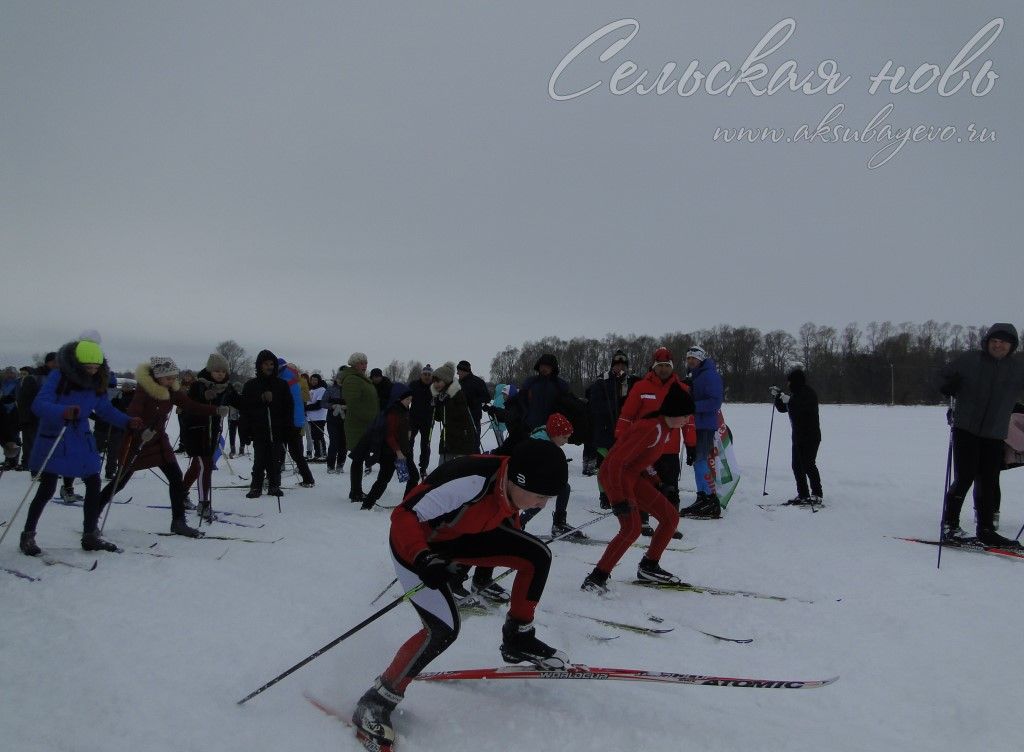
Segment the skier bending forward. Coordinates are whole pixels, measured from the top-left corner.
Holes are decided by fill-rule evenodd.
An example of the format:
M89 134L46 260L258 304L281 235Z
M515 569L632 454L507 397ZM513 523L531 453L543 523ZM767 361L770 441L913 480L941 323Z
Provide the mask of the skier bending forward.
M551 552L543 542L519 528L518 512L541 507L567 485L567 465L563 451L551 442L533 439L518 444L510 457L482 455L460 457L441 466L408 493L404 501L392 514L390 545L399 582L405 590L425 585L410 599L424 626L399 649L392 662L357 703L353 719L357 735L367 748L389 750L395 738L390 716L411 680L457 639L460 626L459 612L447 583L459 564L487 567L505 566L516 570L508 616L502 630L501 658L510 663L530 662L542 668L563 668L568 657L536 638L532 623L535 610L543 592L551 563Z

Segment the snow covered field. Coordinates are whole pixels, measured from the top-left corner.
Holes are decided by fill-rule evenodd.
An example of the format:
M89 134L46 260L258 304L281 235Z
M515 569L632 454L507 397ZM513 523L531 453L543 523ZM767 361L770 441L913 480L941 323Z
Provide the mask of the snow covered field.
M948 433L942 408L823 407L820 465L828 507L817 513L791 508L763 510L757 504L792 497L788 420L777 415L766 499L761 493L770 406L726 405L744 478L722 521L682 521L688 553L667 552L661 564L691 582L813 599L813 604L645 590L620 582L605 600L580 592L579 585L602 549L556 541L554 567L538 615L538 635L583 664L776 679L841 678L830 687L796 691L594 682L510 682L412 685L396 719L400 752L507 750L1006 750L1019 747L1024 611L1020 596L1024 562L948 550L937 572L935 548L890 539L892 535L937 536ZM281 541L270 545L153 536L168 529L171 512L145 505L167 504L166 487L148 471L137 475L124 493L133 503L112 508L105 535L119 544L168 555L101 554L96 572L44 565L16 552L24 509L0 552L0 563L42 578L34 584L0 572L0 649L0 748L10 750L253 751L361 749L348 728L315 710L302 696L305 690L338 707L349 708L419 623L411 607L402 606L240 708L236 701L387 603L368 604L393 576L386 543L387 511L363 512L347 501L348 476L329 476L316 465L317 488L287 490L280 515L272 498L246 501L243 489L215 491L215 509L264 514L261 519L230 518L262 529L215 524L217 534ZM502 665L497 650L502 613L466 618L460 638L429 670ZM77 550L82 510L51 503L40 522L38 540L45 552L82 563L98 558ZM570 522L585 522L597 504L596 480L580 476L579 447L572 447ZM1012 537L1024 521L1024 470L1003 476L1002 533ZM566 614L567 611L643 623L654 613L676 630L659 638L616 631ZM29 482L25 473L6 473L0 480L0 519L9 519ZM630 580L642 552L633 548L612 577ZM687 627L755 640L747 645L718 642ZM586 529L593 536L609 538L616 524L608 519ZM533 532L547 532L546 511L531 523ZM397 503L400 487L394 481L383 503ZM231 476L223 465L214 482L229 483ZM247 476L250 463L241 458L234 468ZM962 526L974 527L968 503ZM694 488L685 467L681 487Z

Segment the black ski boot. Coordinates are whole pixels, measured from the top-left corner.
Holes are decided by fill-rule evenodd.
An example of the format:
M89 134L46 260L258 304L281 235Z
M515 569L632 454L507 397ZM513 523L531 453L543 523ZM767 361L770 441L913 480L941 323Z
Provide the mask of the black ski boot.
M360 491L351 491L349 497L350 502L355 503L362 503L366 501L366 496Z
M592 592L601 595L607 594L609 590L607 583L609 575L596 568L592 572L587 575L582 584L580 589L587 592Z
M41 550L36 543L35 538L35 532L23 531L20 537L19 547L22 553L28 556L38 556L41 552Z
M690 506L680 512L680 516L695 519L720 519L721 515L721 506L717 494L708 494L698 493L697 500Z
M200 530L190 527L184 519L173 519L170 528L170 532L174 534L186 537L197 538L203 537L203 534Z
M276 497L283 497L282 489L279 486L273 485L268 488L268 495Z
M584 540L588 538L583 532L568 524L565 520L560 521L553 521L551 531L551 538L553 539L562 536L563 539L570 540Z
M255 486L250 488L249 492L246 494L246 498L251 499L257 499L261 497L262 493L261 486Z
M982 527L977 527L977 534L978 541L985 546L1007 549L1020 549L1021 545L1018 541L1010 539L1000 535L994 528Z
M385 687L379 676L372 688L365 693L357 703L352 719L358 740L368 749L377 749L381 752L389 752L395 740L395 734L391 719L391 714L403 697Z
M214 514L212 508L212 503L208 501L200 501L197 508L197 514L202 520L208 524L211 524L218 519Z
M569 662L566 654L548 645L536 638L533 623L523 623L508 617L502 629L503 640L500 650L503 660L512 664L528 662L543 670L562 670Z
M944 544L951 545L962 545L974 543L977 540L971 536L957 524L949 523L943 523L942 528L941 539Z
M84 551L96 551L119 552L122 550L115 544L102 538L96 530L84 532L81 539L81 546Z
M473 595L477 595L490 602L501 604L510 602L511 597L508 591L496 582L490 582L479 584L471 580L470 587L470 591Z
M677 584L681 583L681 579L660 567L658 562L645 557L640 560L637 572L637 579L641 581L646 582L669 584Z

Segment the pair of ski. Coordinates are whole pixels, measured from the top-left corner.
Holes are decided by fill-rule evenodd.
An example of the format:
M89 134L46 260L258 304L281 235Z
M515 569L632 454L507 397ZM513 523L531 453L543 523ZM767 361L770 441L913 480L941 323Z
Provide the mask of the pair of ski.
M51 501L58 504L65 506L82 507L84 503L84 498L76 494L76 498L69 500L65 500L58 496L53 498ZM128 504L132 501L133 497L130 497L124 501L120 501L114 500L108 503L122 505Z
M606 547L612 541L588 537L572 536L557 539L559 540L580 545L582 545ZM696 550L697 546L674 546L668 545L665 550L677 552L691 552ZM650 544L646 542L633 542L630 547L648 549ZM539 539L546 543L551 543L554 539L550 536L538 536Z
M1007 559L1013 559L1024 560L1024 548L1010 548L990 546L986 546L976 538L969 539L956 543L910 537L893 536L895 539L935 546L941 545L945 548L968 551L997 556Z
M157 535L163 537L182 537L197 540L213 540L228 541L250 543L260 543L269 544L276 543L284 539L285 536L270 540L262 539L253 539L233 536L213 535L207 534L200 531L200 535L194 537L186 536L178 536L178 534L170 532L151 532L148 534Z
M825 507L824 502L799 503L791 500L786 502L776 503L768 503L756 505L761 509L770 511L779 508L786 507L804 509L809 509L812 513L816 513Z
M753 591L721 588L684 582L675 583L669 582L654 582L636 579L632 580L629 584L655 589L713 595L736 596L780 602L791 601L811 604L815 601L789 596L780 596Z

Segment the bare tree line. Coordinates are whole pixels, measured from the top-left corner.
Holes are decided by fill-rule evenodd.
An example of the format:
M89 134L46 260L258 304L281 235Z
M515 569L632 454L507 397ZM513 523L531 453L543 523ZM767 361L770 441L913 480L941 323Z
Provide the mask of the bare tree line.
M930 320L921 324L870 321L864 328L854 321L841 329L806 322L795 336L781 329L762 333L756 327L720 325L711 329L666 334L662 336L608 334L600 339L582 337L565 340L552 336L503 349L491 360L491 380L496 383L519 383L534 373L533 366L541 353L550 352L558 357L561 374L579 395L609 367L612 354L620 348L628 355L633 373L643 374L648 370L654 350L661 345L670 348L678 371L684 371L683 356L689 347L698 343L714 358L723 377L729 402L764 401L770 384L784 385L785 373L796 363L802 363L821 401L835 403L935 404L943 399L937 390L937 373L943 364L958 353L979 347L988 325L971 326Z

